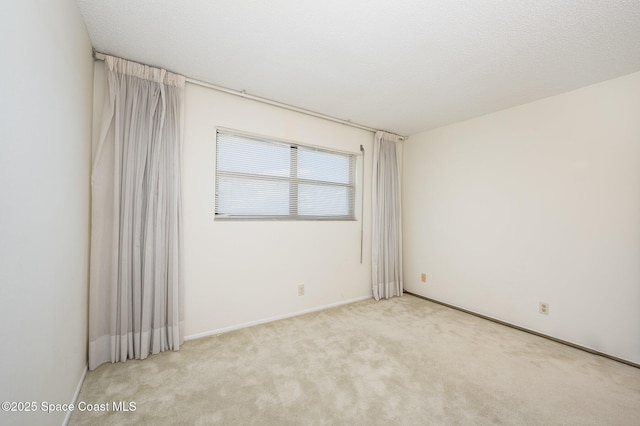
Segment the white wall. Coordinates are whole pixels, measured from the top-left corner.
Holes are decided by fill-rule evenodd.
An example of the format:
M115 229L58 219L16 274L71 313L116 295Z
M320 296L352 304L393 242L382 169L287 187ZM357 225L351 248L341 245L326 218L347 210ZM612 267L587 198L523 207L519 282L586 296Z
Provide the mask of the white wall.
M404 265L407 290L635 362L640 362L640 184L640 72L571 92L412 136L404 146ZM538 313L539 301L550 303L550 314L546 316ZM426 284L420 282L421 271L429 276Z
M185 90L183 169L185 319L186 336L191 338L224 331L328 306L371 297L370 213L371 169L373 133L279 108L188 83ZM214 220L215 202L215 127L224 127L274 138L349 152L359 153L360 144L364 146L367 155L358 158L356 213L358 221L232 221ZM104 64L97 61L95 70L94 115L94 140L98 135L105 88ZM364 169L364 243L363 264L360 263L360 229L363 165ZM298 296L298 284L305 284L305 296Z
M0 401L71 402L86 364L88 252L89 242L89 190L92 70L91 46L75 1L15 0L0 2L0 21L2 61L0 80L3 88L0 100L0 322L2 341L0 356ZM66 413L0 413L0 424L61 424Z
M186 89L183 199L185 232L185 293L186 335L192 336L235 327L254 322L360 298L370 297L370 178L373 134L368 132L189 84ZM365 244L364 261L360 265L360 221L230 221L214 220L215 198L215 126L220 126L286 140L358 153L361 143L365 148ZM305 284L306 296L297 296L298 284ZM360 197L355 204L360 218ZM358 198L363 193L358 186Z
M183 168L185 328L187 339L225 331L328 306L371 297L370 211L371 169L373 133L294 112L187 83L185 93ZM358 157L356 217L361 219L361 176L364 163L364 243L363 264L360 263L360 221L234 221L214 220L215 202L215 153L216 127L224 127L283 140L355 153L363 145L366 152L364 162ZM103 62L95 62L95 80L93 140L98 137L105 89L105 71ZM298 284L305 284L305 296L298 296Z

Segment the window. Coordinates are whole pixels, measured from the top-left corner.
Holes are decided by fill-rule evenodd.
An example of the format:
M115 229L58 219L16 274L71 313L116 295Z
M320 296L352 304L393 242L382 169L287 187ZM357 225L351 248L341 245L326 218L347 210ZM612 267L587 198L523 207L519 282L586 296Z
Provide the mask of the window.
M315 148L301 145L270 140L229 131L218 130L216 149L216 218L332 220L354 220L355 178L355 155Z

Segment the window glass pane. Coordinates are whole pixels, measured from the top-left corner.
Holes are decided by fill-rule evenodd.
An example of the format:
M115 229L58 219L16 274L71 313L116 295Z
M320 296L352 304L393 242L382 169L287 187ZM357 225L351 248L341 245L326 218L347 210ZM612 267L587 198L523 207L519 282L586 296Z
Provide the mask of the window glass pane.
M217 143L217 163L218 171L233 172L283 177L289 177L290 161L290 147L282 144L268 143L253 140L234 137L219 137Z
M298 178L347 184L350 183L350 167L351 159L349 155L308 149L300 147L298 150Z
M223 176L218 176L217 186L216 207L217 214L242 215L289 215L289 182L285 181L274 181Z
M342 186L335 186L304 184L300 184L298 188L298 212L300 215L313 216L350 216L349 208L350 202L350 188Z
M221 218L248 218L317 219L354 220L355 178L355 155L323 150L285 142L269 140L230 131L218 131L216 139L216 214Z

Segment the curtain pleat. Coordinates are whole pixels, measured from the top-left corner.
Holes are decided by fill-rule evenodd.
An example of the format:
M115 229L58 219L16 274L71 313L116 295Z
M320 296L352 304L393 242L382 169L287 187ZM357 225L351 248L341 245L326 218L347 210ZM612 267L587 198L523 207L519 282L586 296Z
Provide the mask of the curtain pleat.
M403 295L402 255L401 197L399 167L396 147L400 140L399 136L383 132L376 132L374 142L373 158L372 199L373 212L372 217L373 226L372 235L372 285L373 295L376 300Z
M105 101L101 134L94 160L92 175L92 246L90 272L89 368L93 370L102 363L141 359L164 350L177 350L183 342L182 284L180 259L182 242L180 177L181 173L182 125L184 78L166 71L107 56L105 62L108 80L108 96Z

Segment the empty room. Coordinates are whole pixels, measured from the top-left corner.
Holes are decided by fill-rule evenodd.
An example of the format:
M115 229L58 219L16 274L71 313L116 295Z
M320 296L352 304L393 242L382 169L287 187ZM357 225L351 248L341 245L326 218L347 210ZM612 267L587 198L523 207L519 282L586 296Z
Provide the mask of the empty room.
M1 425L176 425L640 425L640 2L633 0L292 1L218 0L5 0L0 3L3 90L0 129L0 313L3 346L0 371Z

